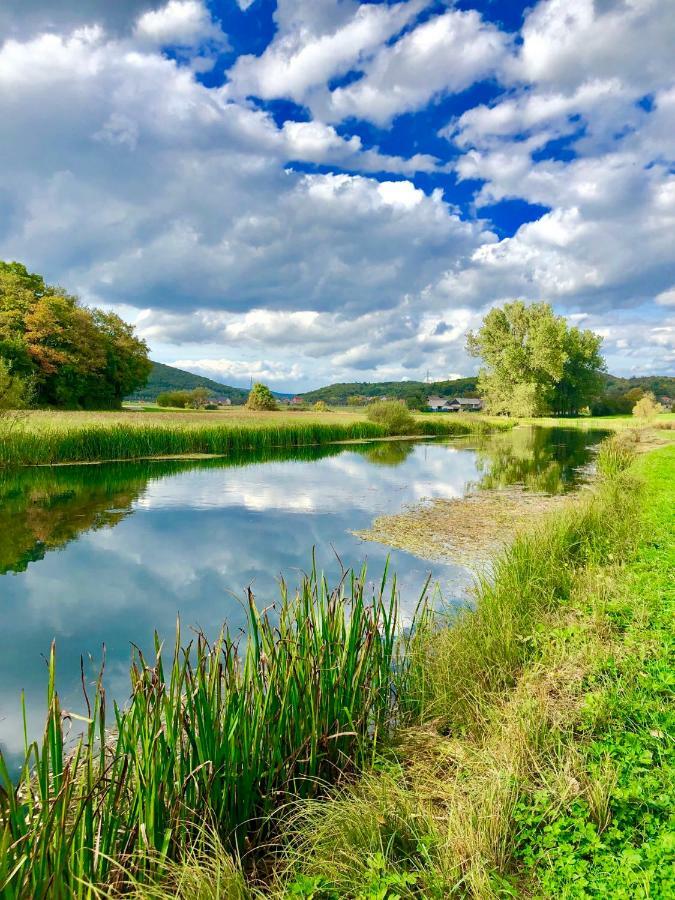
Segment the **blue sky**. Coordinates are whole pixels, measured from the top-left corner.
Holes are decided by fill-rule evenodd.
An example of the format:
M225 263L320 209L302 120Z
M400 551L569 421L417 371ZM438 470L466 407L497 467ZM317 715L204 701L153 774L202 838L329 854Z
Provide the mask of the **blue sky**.
M262 378L278 389L298 390L337 380L381 380L470 374L477 366L464 352L465 335L491 306L516 298L548 300L573 322L602 333L610 371L625 374L675 373L675 8L672 0L491 0L359 2L355 0L75 0L5 0L0 11L0 258L18 259L92 303L115 308L137 325L156 358L236 385Z

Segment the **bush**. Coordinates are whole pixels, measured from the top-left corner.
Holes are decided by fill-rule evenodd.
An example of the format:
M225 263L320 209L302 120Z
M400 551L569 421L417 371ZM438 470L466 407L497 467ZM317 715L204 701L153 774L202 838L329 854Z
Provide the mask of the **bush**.
M327 403L322 400L320 400L313 404L313 410L317 412L326 412L330 409Z
M186 408L190 403L192 396L192 392L184 390L175 390L173 391L167 391L159 394L156 399L156 403L161 407Z
M207 403L203 408L206 410L211 411L216 410L218 409L218 405L214 403Z
M367 407L367 418L371 421L385 427L390 435L395 435L409 434L415 430L415 420L403 401L395 400L386 400L373 403Z
M645 422L651 421L654 417L665 410L656 400L653 393L649 392L644 395L634 406L632 410L632 414Z
M268 387L261 383L255 383L250 391L246 405L249 409L258 410L274 410L278 409L276 400Z
M196 387L189 392L190 395L188 403L189 407L195 409L199 409L204 408L209 401L210 395L210 391L204 387Z

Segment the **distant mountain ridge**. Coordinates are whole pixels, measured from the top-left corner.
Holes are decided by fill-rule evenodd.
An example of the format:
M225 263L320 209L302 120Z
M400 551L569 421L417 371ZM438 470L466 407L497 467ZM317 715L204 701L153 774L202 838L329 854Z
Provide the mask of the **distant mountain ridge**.
M337 383L299 394L308 404L322 400L330 405L345 405L350 396L387 397L423 403L429 395L435 394L442 397L477 396L477 375L463 378L433 382L411 381L368 382ZM235 404L244 404L248 395L248 390L231 386L164 364L153 362L153 368L145 387L136 391L127 399L138 400L154 400L159 393L170 390L191 390L197 387L206 387L218 398L229 399ZM657 396L675 397L675 377L654 375L625 378L608 374L604 376L606 392L610 394L622 394L634 388L651 391ZM277 397L288 397L294 394L274 392Z

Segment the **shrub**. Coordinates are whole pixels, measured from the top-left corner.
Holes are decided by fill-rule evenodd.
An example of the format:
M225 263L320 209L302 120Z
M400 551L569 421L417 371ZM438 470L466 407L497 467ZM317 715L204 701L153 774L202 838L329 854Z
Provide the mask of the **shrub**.
M268 387L261 383L255 383L250 391L246 405L249 409L258 410L275 410L278 408L276 400Z
M644 395L633 407L632 414L645 422L652 420L657 415L665 410L656 400L653 393L649 392Z
M411 433L415 428L415 420L403 401L392 400L373 402L367 409L367 418L371 421L385 427L390 435L398 435Z
M314 411L321 412L325 412L329 411L329 407L325 401L319 399L313 406Z
M200 409L206 406L209 400L210 392L206 387L197 387L189 392L190 395L188 403L189 406L194 409Z
M159 394L156 399L156 403L161 407L186 408L191 400L191 392L184 390L173 390L164 392Z

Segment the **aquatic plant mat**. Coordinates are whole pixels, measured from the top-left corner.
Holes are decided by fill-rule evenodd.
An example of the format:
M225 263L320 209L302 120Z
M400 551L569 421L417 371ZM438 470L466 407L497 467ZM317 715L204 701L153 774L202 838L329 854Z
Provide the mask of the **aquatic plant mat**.
M373 541L399 549L429 560L454 560L469 566L479 566L489 560L492 555L513 540L519 531L532 525L536 518L567 506L576 499L576 495L550 495L514 488L507 490L485 490L455 499L435 498L407 508L400 513L377 517L369 529L351 532L365 541Z

